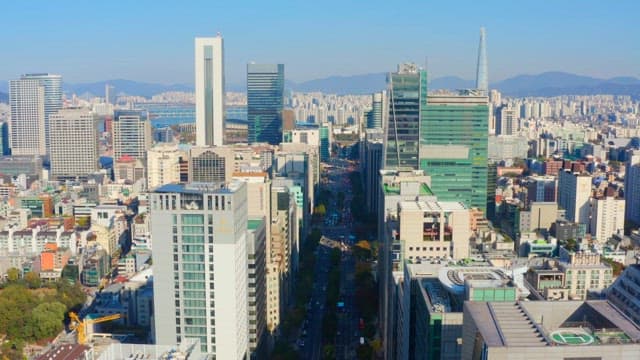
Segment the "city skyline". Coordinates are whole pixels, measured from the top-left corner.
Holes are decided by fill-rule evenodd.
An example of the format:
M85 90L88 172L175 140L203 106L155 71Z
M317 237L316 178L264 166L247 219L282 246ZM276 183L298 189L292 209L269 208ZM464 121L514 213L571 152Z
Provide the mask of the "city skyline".
M546 11L544 19L531 15L541 11L538 3L501 4L499 9L468 2L454 9L444 4L409 4L388 9L371 2L365 7L344 3L312 7L308 4L292 4L286 7L261 4L198 4L178 9L147 2L129 3L124 11L119 4L92 4L92 8L14 3L5 5L6 26L17 30L0 36L6 54L0 79L9 80L34 71L62 74L66 82L75 83L121 78L156 83L193 83L193 55L190 50L194 36L212 36L220 31L227 41L226 76L232 84L244 83L246 64L252 61L263 63L285 63L290 81L303 81L335 75L341 76L390 71L400 62L411 61L422 64L428 61L428 70L435 77L450 75L474 79L477 32L482 25L487 28L490 82L521 74L532 74L550 71L567 71L602 78L621 76L640 76L637 66L640 51L625 44L639 5L628 0L603 7L591 2L553 4L553 11ZM53 24L68 21L76 23L75 27L58 27ZM43 33L31 30L52 24L51 31ZM262 30L258 32L246 32L246 23ZM495 11L521 16L495 17ZM617 27L602 27L599 23L616 23ZM259 15L270 12L278 15L264 17ZM110 26L117 17L120 26Z

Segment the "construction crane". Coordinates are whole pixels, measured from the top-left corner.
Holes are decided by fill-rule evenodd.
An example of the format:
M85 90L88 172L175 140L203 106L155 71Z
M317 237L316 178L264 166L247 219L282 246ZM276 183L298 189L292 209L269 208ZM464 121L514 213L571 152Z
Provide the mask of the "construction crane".
M69 326L71 330L75 330L77 334L77 340L78 344L84 345L88 341L87 337L93 332L93 325L100 323L116 320L121 318L121 314L114 314L101 317L93 319L86 317L81 321L79 317L75 312L69 312L69 317L71 321L70 326Z

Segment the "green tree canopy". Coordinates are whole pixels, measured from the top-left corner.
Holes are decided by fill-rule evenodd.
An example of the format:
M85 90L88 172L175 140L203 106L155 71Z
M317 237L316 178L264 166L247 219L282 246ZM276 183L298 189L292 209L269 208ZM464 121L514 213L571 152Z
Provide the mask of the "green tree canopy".
M17 268L13 267L7 270L7 280L10 282L15 282L19 279L20 273L20 272Z
M32 271L25 274L24 279L29 287L29 288L34 289L41 287L41 281L40 277L38 273Z

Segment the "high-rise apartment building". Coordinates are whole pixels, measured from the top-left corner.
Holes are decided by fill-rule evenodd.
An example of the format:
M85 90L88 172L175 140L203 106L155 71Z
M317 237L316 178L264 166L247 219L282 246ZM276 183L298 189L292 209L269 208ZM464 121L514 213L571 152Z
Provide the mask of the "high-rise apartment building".
M625 180L625 185L624 189L626 205L625 216L626 220L634 222L635 224L640 225L640 150L633 150L628 155L628 160L626 165Z
M219 35L215 37L195 38L195 84L196 106L196 145L201 146L218 146L223 145L225 122L224 88L225 84L224 77L224 53L223 38Z
M591 204L591 217L590 232L592 236L600 242L603 243L607 242L612 236L618 234L623 235L624 231L625 209L625 200L620 198L610 197L604 197L602 198L593 198Z
M122 179L135 180L125 175L126 171L121 171L121 167L118 163L126 163L139 160L144 165L147 153L152 144L152 131L148 112L143 110L116 110L114 113L114 119L112 125L113 152L115 179L118 180Z
M431 177L431 188L440 201L451 201L462 202L469 208L478 208L486 213L487 199L488 103L488 98L471 92L454 95L440 95L428 96L420 127L420 168Z
M51 139L50 150L51 174L54 179L61 180L74 180L78 178L85 179L91 174L98 170L99 160L97 117L92 111L81 109L67 109L51 114L49 119Z
M248 126L248 143L264 142L276 145L282 141L282 119L284 84L284 64L254 64L252 63L247 65L247 104Z
M13 154L20 155L42 155L48 152L50 143L49 122L49 116L62 108L62 76L43 73L23 74L20 79L10 81L10 99L12 119L12 148L14 141L16 150Z
M519 127L518 125L519 115L517 110L509 105L503 105L496 109L496 122L495 127L496 135L515 135L518 133Z
M584 174L574 173L569 170L563 170L559 172L558 189L558 205L567 211L565 215L567 220L583 224L589 224L591 188L592 181L591 176Z
M187 338L198 338L203 351L219 359L247 359L249 344L248 294L249 286L248 276L247 211L247 195L246 184L235 181L225 185L217 184L164 185L156 189L150 196L151 234L154 240L154 301L156 342L163 344L179 343Z
M387 79L388 87L388 108L389 114L384 128L385 134L385 142L384 165L385 169L395 169L404 168L419 169L419 158L421 111L426 102L427 92L427 73L413 64L399 64L397 72L389 74Z

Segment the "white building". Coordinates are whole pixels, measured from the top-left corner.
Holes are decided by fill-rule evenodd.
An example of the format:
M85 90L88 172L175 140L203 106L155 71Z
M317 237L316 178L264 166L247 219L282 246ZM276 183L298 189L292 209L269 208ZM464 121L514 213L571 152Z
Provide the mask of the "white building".
M566 210L566 218L571 221L583 224L589 224L590 204L592 177L586 174L573 173L569 170L559 171L558 192L558 205L562 208Z
M201 38L195 38L195 83L196 105L196 144L199 146L218 146L223 145L225 123L224 114L224 55L223 38L219 35L215 37Z
M50 115L50 128L51 140L50 147L51 177L60 180L82 178L98 171L99 159L97 120L93 112L83 109L60 110L60 111Z
M11 138L15 150L11 151L13 155L41 155L48 152L50 144L49 121L50 115L62 108L62 76L44 73L22 75L20 80L10 80L11 129L12 127Z
M154 303L156 344L166 344L180 342L187 338L200 339L202 351L218 359L246 359L249 346L248 309L247 195L246 184L235 181L225 185L183 185L171 184L158 187L150 196L151 234L156 245L154 249Z
M592 207L590 233L600 242L605 242L615 234L623 234L624 230L625 210L625 200L612 197L604 197L604 198L592 200Z
M178 149L177 145L158 145L147 151L147 174L148 190L166 184L180 182L180 159L182 156L186 157L186 154Z
M21 80L10 80L10 102L11 110L10 133L10 145L13 155L46 155L45 123L44 104L44 88L38 80L33 80L21 79Z

